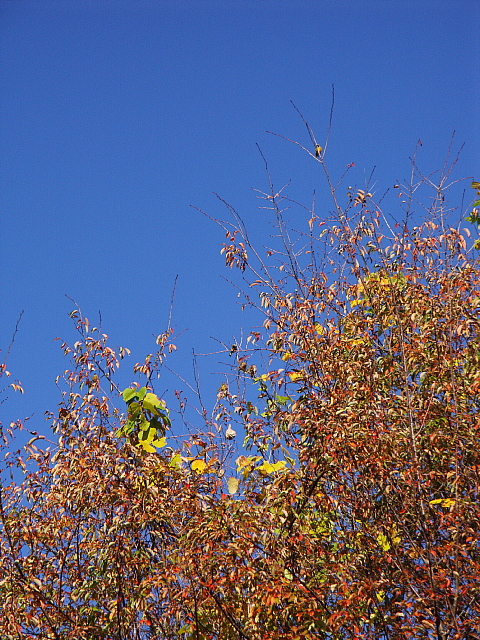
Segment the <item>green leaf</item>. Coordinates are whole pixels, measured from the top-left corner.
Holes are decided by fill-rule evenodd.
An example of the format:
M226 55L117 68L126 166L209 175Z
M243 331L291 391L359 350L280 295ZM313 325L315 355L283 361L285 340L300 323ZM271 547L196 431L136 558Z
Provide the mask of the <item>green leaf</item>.
M165 434L166 428L165 430L165 425L161 422L157 416L154 416L150 422L151 426L156 429L157 432L163 435Z
M467 221L473 224L480 224L480 215L477 213L473 212L468 216L466 217L466 221Z
M182 456L178 453L174 455L173 455L170 461L170 466L177 469L181 469L183 465L182 462Z
M164 403L153 393L147 393L143 400L143 405L145 409L157 415L161 413L160 409L164 409Z
M138 393L137 389L133 388L128 388L123 391L123 399L127 404L131 402L134 398L138 398Z
M140 415L141 411L141 407L140 403L136 401L132 401L129 405L129 416L134 419L138 417Z
M146 429L140 432L138 437L140 441L144 441L146 442L151 441L155 438L156 434L155 430L151 429L146 430Z
M248 401L247 404L247 409L249 413L253 413L256 415L260 414L259 413L258 409L252 402Z
M140 431L145 432L150 429L151 425L150 421L143 415L142 415L140 419L138 421L138 427ZM155 433L156 433L156 429L154 428L151 430ZM140 437L142 437L141 434Z
M131 420L128 420L123 429L125 433L126 434L131 434L135 427L135 423Z

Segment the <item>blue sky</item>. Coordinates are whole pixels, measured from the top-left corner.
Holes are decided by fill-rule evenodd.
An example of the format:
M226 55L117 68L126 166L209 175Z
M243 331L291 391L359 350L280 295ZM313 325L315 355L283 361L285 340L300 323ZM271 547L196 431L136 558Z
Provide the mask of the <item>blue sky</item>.
M145 0L3 0L0 7L1 65L1 276L0 347L6 351L20 311L25 311L7 367L25 386L25 396L15 395L0 408L3 422L32 415L29 427L46 433L44 410L54 410L61 398L53 380L68 366L54 338L77 339L70 317L73 297L96 325L99 311L112 344L132 348L132 365L154 349L154 338L167 324L172 287L178 273L173 323L180 336L171 366L192 382L192 349L201 353L216 351L219 345L212 337L228 343L251 328L252 319L241 312L236 292L221 276L231 277L219 252L224 233L191 204L216 217L227 217L214 191L237 209L260 244L269 237L269 220L253 190L269 188L257 143L267 159L274 182L279 188L290 181L289 195L308 205L316 189L318 213L328 216L332 206L318 165L290 143L266 133L270 130L309 145L307 130L290 103L291 99L303 111L320 141L326 134L334 83L336 100L328 163L333 176L339 176L351 161L356 165L354 180L360 187L374 167L378 189L384 190L408 176L417 139L423 140L420 162L427 173L441 167L454 129L457 147L466 143L455 171L455 177L479 176L478 73L480 62L478 30L474 19L480 3L476 0L308 0L149 1ZM202 383L208 399L223 380L216 373L226 370L227 356L201 358ZM159 383L157 392L171 394L177 384L167 378ZM303 224L301 211L291 211L296 226ZM134 378L125 364L125 384Z

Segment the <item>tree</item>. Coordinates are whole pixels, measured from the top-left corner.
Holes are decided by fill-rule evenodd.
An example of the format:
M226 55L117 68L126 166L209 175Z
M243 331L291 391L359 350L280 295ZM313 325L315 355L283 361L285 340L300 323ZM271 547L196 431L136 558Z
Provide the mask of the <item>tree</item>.
M247 284L244 301L263 314L263 325L227 351L236 363L220 388L212 417L206 417L203 432L179 442L172 434L168 407L154 392L155 375L174 346L171 327L157 339L158 350L134 368L145 382L121 391L114 378L126 349L112 350L106 337L76 309L72 314L81 338L72 346L62 345L73 366L65 373L62 405L52 420L59 442L42 451L34 437L17 455L5 434L6 472L1 492L0 583L0 630L3 638L258 640L315 638L400 640L405 638L446 640L480 638L479 387L480 267L470 229L449 220L446 201L451 168L444 170L437 185L419 173L415 158L411 185L394 185L404 208L401 220L391 221L367 185L363 189L334 187L326 164L328 140L320 153L312 132L313 148L305 150L325 172L335 208L328 221L311 210L305 232L294 238L282 211L285 196L271 185L264 198L276 217L280 243L263 258L251 243L240 215L230 206L234 222L224 225L228 237L222 249L228 267L238 267ZM434 189L424 222L410 222L420 187ZM244 454L236 458L230 436L245 432ZM474 209L467 222L478 226L478 211ZM22 469L22 481L15 481L15 465Z

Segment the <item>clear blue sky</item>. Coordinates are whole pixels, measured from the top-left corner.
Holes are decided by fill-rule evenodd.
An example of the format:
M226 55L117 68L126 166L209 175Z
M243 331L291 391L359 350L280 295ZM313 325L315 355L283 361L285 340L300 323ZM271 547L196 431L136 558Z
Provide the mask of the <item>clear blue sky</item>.
M1 409L3 423L33 414L29 428L45 431L44 410L54 410L60 398L53 379L68 366L54 338L77 339L68 314L74 307L65 294L75 299L94 324L101 310L103 326L113 343L132 348L131 365L154 349L153 337L166 327L174 278L179 274L173 322L181 336L171 365L191 380L191 351L215 351L219 346L210 336L229 342L250 328L249 319L241 315L235 290L221 278L230 275L219 252L224 233L189 205L194 205L220 218L226 215L212 192L217 192L240 211L250 229L261 240L268 232L268 218L251 188L268 188L258 143L269 162L272 176L279 188L290 180L289 195L309 205L314 188L317 192L317 213L332 210L318 165L294 146L265 132L274 131L308 145L307 131L289 101L300 107L321 140L328 126L332 83L336 93L334 124L329 149L329 166L336 177L353 161L359 186L375 166L379 191L408 176L416 140L422 139L421 163L427 172L441 167L453 130L459 145L466 142L455 175L479 177L479 2L475 0L287 0L191 0L3 0L0 6L2 131L1 160L1 349L7 349L19 313L25 311L7 368L25 385L25 396L14 395ZM210 374L226 369L227 357L214 357L201 361L203 383L208 394L222 382ZM172 393L174 384L165 378L156 391ZM133 379L125 365L126 382Z

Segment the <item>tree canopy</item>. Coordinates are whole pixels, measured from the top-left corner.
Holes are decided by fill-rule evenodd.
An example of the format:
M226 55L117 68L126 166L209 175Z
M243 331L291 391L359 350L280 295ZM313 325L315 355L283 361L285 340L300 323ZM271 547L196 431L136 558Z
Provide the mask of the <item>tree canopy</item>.
M157 338L156 351L134 367L135 380L126 390L118 387L116 375L127 349L109 347L108 338L77 309L71 313L80 336L74 344L62 344L71 365L61 377L63 400L51 418L58 441L44 449L39 435L15 452L14 437L22 422L3 427L3 475L0 506L0 636L6 639L204 640L353 639L403 640L407 638L444 640L480 638L480 411L480 267L475 233L479 223L480 183L472 183L478 199L468 213L452 211L448 190L452 167L447 164L435 182L421 174L414 159L411 183L390 185L399 200L396 212L385 208L368 183L362 189L332 182L326 162L329 143L314 146L305 150L324 172L332 200L320 214L310 206L303 230L294 233L286 217L287 194L271 185L263 197L276 222L276 237L264 252L253 245L240 215L228 204L232 222L220 222L227 236L222 248L227 267L239 269L245 304L256 309L261 320L246 339L226 349L232 361L211 413L204 412L196 431L180 440L175 434L175 420L182 420L182 395L176 418L155 389L157 375L175 346L172 326Z

